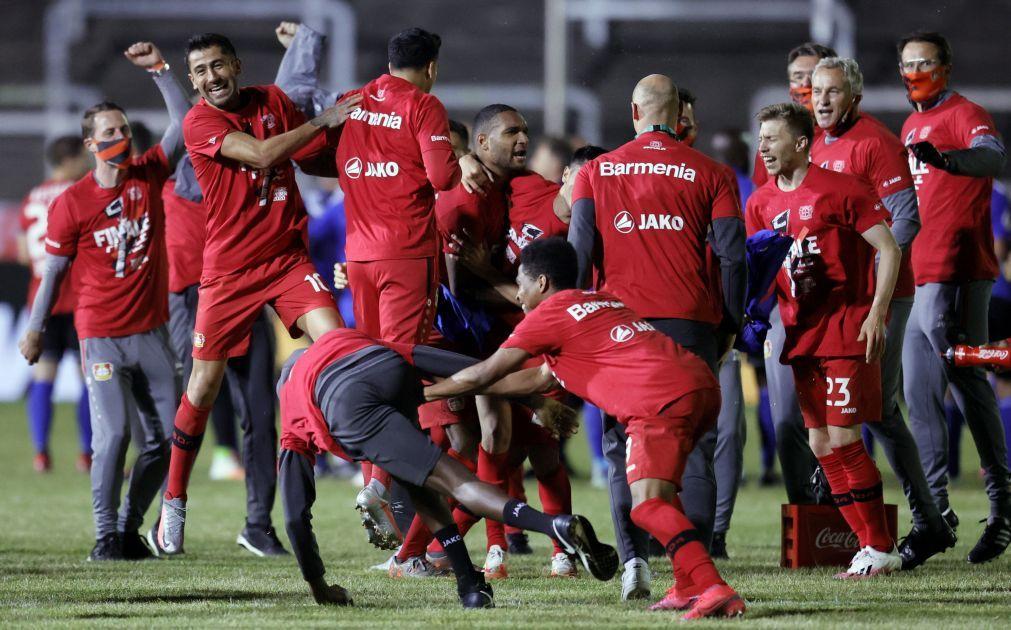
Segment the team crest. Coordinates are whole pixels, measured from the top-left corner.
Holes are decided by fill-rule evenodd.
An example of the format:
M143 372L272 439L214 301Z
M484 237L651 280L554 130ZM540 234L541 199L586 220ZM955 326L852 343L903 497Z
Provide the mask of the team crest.
M203 348L206 340L204 334L198 332L194 332L193 337L193 343L194 347L199 348Z
M450 412L457 413L462 412L465 406L465 400L461 397L454 397L446 400L446 404L447 408Z
M931 130L931 126L925 126L920 130L919 135L920 140L926 140Z
M273 129L276 125L276 118L272 113L268 113L261 117L261 121L266 129Z
M835 160L832 165L832 170L839 172L843 172L845 167L845 162L841 160Z
M127 197L132 201L137 202L141 200L143 196L143 193L140 187L135 185L130 187L127 191Z
M643 147L644 149L653 150L665 151L666 150L663 146L661 142L657 140L651 140L649 144Z
M113 373L113 364L106 362L102 363L96 363L92 365L92 374L95 381L103 382L111 380Z
M385 89L378 89L375 95L370 94L369 96L374 100L381 102L385 100Z
M809 205L799 207L799 215L800 219L805 221L810 220L813 216L813 206Z

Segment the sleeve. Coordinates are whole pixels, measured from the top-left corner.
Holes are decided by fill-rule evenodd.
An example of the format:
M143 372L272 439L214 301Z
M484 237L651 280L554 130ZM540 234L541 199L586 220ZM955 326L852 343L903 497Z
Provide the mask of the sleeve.
M567 239L573 246L577 255L578 272L577 279L577 287L582 288L588 287L591 280L594 248L596 241L595 206L590 178L590 174L595 167L596 162L592 161L579 170L573 189L572 197L573 201Z
M501 346L501 348L516 348L522 350L535 357L546 354L552 354L560 349L560 331L555 318L551 316L550 307L546 308L543 304L536 310L529 312Z
M311 510L316 498L313 468L307 457L283 448L280 453L278 481L283 505L286 531L303 577L307 581L317 580L325 574L325 568L319 553L318 546L313 532Z
M162 145L157 143L147 151L139 158L138 163L143 167L146 174L147 181L151 183L156 188L160 189L168 178L170 178L173 172L169 159Z
M181 126L187 113L191 108L190 103L174 75L170 71L158 76L154 76L154 80L165 102L170 121L162 137L160 144L167 159L167 163L174 166L183 153L185 148L182 137Z
M21 232L26 232L33 222L33 220L27 216L27 210L30 198L30 195L26 195L23 199L19 207L18 214L18 224Z
M728 169L718 167L712 203L712 219L727 218L743 218L740 206L739 193L736 184L736 179Z
M424 100L417 119L415 135L421 153L428 179L437 191L448 191L460 181L461 171L457 160L453 152L449 132L448 115L442 103L433 97Z
M231 120L207 106L198 105L192 108L185 118L183 125L183 134L186 148L191 155L199 154L211 159L216 158L220 151L223 140L229 134L239 130Z
M895 192L880 199L892 217L891 229L896 240L900 247L905 248L909 247L921 227L921 222L918 210L918 200L913 186Z
M749 237L762 230L764 226L761 221L760 212L758 201L759 195L752 195L748 200L746 204L745 215L745 225L746 235Z
M50 207L48 214L47 230L45 240L46 252L53 255L73 258L76 254L80 230L65 193L59 196Z
M877 199L876 195L869 186L854 186L846 196L846 200L844 204L844 213L843 222L861 234L876 225L891 218L881 201Z
M894 142L875 142L868 144L865 155L866 165L865 169L866 179L871 182L879 198L883 199L889 195L914 186L910 171L907 151L896 138Z
M72 261L69 257L46 254L45 265L40 284L33 303L30 307L30 316L27 329L34 331L43 331L54 303L61 284L61 280L69 269Z
M745 231L743 221L736 217L723 217L713 220L713 238L711 244L713 252L720 259L721 278L724 312L730 319L730 325L734 331L739 329L743 314L747 277L745 257Z
M480 360L457 353L421 345L415 345L412 354L413 363L418 370L428 375L436 377L448 377L462 370L477 364Z
M280 63L274 83L284 92L307 117L313 116L336 102L341 97L338 93L318 88L319 71L323 52L324 36L303 24L299 27L293 40Z
M436 202L436 219L437 229L441 238L444 253L451 254L455 253L449 246L452 241L450 235L461 234L464 229L475 238L479 238L482 233L475 224L474 217L466 211L466 207L459 197L458 190L454 189L440 195Z
M954 119L956 127L954 131L956 136L962 144L962 148L969 148L975 146L974 139L989 136L995 138L999 137L992 118L986 110L972 103L967 103L968 107L960 107Z

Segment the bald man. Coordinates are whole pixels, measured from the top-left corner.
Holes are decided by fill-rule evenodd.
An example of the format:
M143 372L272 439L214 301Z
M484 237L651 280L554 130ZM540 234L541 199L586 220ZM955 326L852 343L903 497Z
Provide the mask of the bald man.
M677 88L669 77L654 74L641 79L632 93L631 112L636 138L614 151L597 157L581 169L574 187L569 239L578 253L580 287L588 287L592 277L604 280L597 287L617 294L625 304L661 331L704 360L713 371L729 347L742 319L745 284L744 227L736 186L720 164L679 141L674 134L680 109ZM630 519L631 499L626 479L626 450L632 448L622 427L613 417L605 420L604 451L609 462L612 514L625 570L622 581L622 599L648 597L651 578L647 564L648 538ZM715 429L702 437L689 457L679 492L684 512L697 529L706 548L711 543L717 490L712 464L716 438ZM706 259L707 240L720 262L723 295L711 285ZM612 335L628 339L636 332L615 329ZM591 261L599 261L596 275L591 272Z

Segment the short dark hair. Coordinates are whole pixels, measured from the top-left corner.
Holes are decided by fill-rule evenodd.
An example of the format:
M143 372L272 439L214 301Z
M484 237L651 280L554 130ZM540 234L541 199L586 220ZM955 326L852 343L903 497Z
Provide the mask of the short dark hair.
M141 153L145 152L153 146L154 140L154 135L148 126L144 123L140 121L130 122L132 140L131 142L133 150Z
M552 286L559 290L575 288L578 274L577 256L574 247L561 237L552 237L545 239L536 239L522 249L520 261L526 274L535 278L543 274L548 278Z
M688 88L682 87L677 88L679 99L681 104L685 104L694 105L696 102L696 97Z
M814 56L820 59L838 56L835 50L829 47L813 42L805 42L790 50L787 56L787 66L801 56Z
M466 126L462 123L453 119L449 119L449 128L451 133L455 133L460 136L465 145L469 144L469 132Z
M187 42L185 49L185 55L188 68L189 55L194 51L204 50L213 47L218 47L224 53L233 57L237 57L237 53L235 48L231 42L226 36L215 33L204 33L191 36Z
M83 113L81 124L82 138L88 138L92 136L94 132L94 118L99 113L107 111L119 111L125 115L125 110L118 105L110 101L103 101L89 108Z
M906 45L912 42L924 42L932 44L936 46L938 50L938 57L941 65L950 65L952 62L952 50L950 45L946 38L938 32L930 31L916 31L906 35L900 39L897 45L897 52L901 62L902 52Z
M400 32L392 37L388 43L388 60L393 69L414 68L423 68L433 61L437 60L441 44L441 39L439 35L415 27Z
M55 139L48 144L45 151L45 157L48 164L52 167L58 167L66 161L77 157L82 154L83 149L82 138L71 135L64 135Z
M795 103L790 102L765 106L756 116L760 123L772 120L782 120L796 137L803 136L808 138L809 143L813 141L814 129L814 121L808 110L802 106Z
M543 136L536 145L536 150L543 146L563 165L571 163L573 155L572 147L570 142L563 138L552 136Z
M574 166L581 165L594 159L607 152L607 150L601 147L594 145L586 145L577 149L573 152L571 161L569 163L570 166Z
M488 127L495 118L500 114L507 112L517 112L518 110L511 106L503 104L494 104L483 107L476 115L473 122L473 131L475 136L486 132Z

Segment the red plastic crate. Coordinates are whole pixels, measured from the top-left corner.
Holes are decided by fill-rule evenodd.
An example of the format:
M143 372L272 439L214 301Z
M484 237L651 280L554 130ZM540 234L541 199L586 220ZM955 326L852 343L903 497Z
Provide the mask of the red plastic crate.
M856 535L852 533L839 511L834 506L785 504L781 506L782 528L781 567L796 568L818 566L847 566L859 547ZM897 507L893 504L886 504L885 508L888 527L893 540L897 538Z

